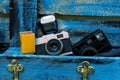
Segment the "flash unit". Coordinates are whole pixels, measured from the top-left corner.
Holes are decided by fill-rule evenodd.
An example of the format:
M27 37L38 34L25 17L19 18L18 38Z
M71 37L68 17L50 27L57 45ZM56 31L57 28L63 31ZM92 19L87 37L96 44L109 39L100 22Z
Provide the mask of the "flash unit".
M43 17L41 19L41 24L45 24L48 23L56 21L55 20L55 16L54 15L51 15Z
M43 16L40 20L42 30L43 34L45 34L56 33L58 31L57 22L54 15L46 15L48 16Z

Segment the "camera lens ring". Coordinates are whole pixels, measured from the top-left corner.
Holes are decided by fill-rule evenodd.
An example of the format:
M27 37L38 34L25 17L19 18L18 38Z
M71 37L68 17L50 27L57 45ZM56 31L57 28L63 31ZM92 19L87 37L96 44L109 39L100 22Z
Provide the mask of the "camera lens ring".
M60 54L62 51L63 50L63 45L62 42L59 40L58 39L52 39L48 41L45 45L45 49L49 55L57 55ZM54 50L51 50L53 48L53 46L50 48L49 46L54 43L55 44L55 47L54 47L55 49ZM54 41L53 43L52 41ZM57 50L56 50L57 47ZM51 50L51 51L50 51ZM54 50L55 50L55 51ZM52 51L53 51L53 52Z
M97 50L95 50L97 49L92 46L87 45L89 46L83 46L80 50L80 55L83 56L92 56L98 54ZM89 51L90 54L88 54ZM91 53L92 51L92 55ZM94 53L94 54L93 55L93 53Z

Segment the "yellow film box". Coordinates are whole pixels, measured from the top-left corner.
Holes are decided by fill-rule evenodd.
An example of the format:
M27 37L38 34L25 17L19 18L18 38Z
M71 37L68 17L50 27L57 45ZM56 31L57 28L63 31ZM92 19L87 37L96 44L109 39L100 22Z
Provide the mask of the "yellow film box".
M26 31L24 32L20 32L20 36L21 48L21 52L24 54L35 53L35 34L31 31Z

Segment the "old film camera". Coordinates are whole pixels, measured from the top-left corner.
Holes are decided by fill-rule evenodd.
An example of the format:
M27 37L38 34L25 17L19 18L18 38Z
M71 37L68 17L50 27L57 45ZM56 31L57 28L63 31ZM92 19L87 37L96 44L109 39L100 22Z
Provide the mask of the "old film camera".
M58 34L58 29L56 20L54 15L49 15L47 16L43 16L40 20L42 31L44 35L41 37L36 39L36 54L41 55L67 55L72 54L72 51L71 44L68 32L64 31L63 31L59 33Z
M95 31L91 33L76 43L74 44L73 45L72 50L73 48L73 53L77 55L86 56L91 56L101 53L106 52L112 49L112 47L110 43L107 38L103 32L103 31L98 29L98 30Z

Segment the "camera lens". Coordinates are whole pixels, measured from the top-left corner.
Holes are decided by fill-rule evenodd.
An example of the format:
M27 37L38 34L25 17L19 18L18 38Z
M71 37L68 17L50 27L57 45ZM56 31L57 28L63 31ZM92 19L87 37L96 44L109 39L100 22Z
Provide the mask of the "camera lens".
M82 56L92 56L98 54L97 50L93 47L91 46L85 46L83 47L82 47L80 51Z
M60 40L56 39L53 39L49 40L46 44L46 50L48 54L53 55L57 55L61 53L63 48L62 42Z

